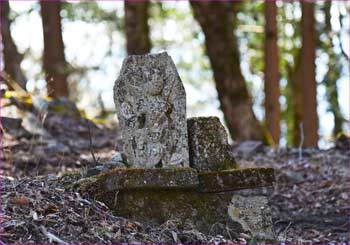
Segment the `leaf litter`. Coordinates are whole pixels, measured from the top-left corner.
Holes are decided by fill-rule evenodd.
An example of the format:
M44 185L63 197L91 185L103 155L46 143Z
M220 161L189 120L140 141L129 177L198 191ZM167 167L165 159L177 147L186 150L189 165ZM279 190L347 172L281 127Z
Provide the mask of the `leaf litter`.
M227 236L224 230L219 234L204 234L195 229L188 221L170 220L159 226L149 226L117 216L102 203L82 196L70 189L66 189L66 184L76 180L77 176L66 173L79 171L83 173L97 163L90 154L93 149L98 162L109 161L122 148L118 130L96 125L84 119L78 119L54 114L45 116L45 122L40 124L45 135L36 135L19 127L10 131L2 130L1 181L1 243L135 243L246 243L251 242L249 234L242 234L234 238ZM350 178L349 171L349 140L343 141L329 150L309 149L303 150L301 159L299 149L275 149L262 146L246 154L237 154L233 147L233 152L240 166L274 167L276 175L276 183L272 189L268 189L275 228L279 241L285 243L350 243L349 232L349 195ZM91 139L88 137L91 126Z

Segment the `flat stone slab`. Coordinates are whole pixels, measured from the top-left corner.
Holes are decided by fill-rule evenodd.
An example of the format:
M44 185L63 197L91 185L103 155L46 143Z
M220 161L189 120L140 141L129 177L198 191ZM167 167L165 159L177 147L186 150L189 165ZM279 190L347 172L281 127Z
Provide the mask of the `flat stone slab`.
M92 186L98 186L98 188L102 188L106 191L124 190L147 189L161 189L163 190L176 188L177 189L197 189L199 184L198 177L196 170L189 168L148 169L134 168L130 169L124 168L112 170L98 176L90 178L92 180L86 183Z
M269 186L273 185L275 179L274 172L274 168L248 168L244 169L238 169L228 170L213 172L202 172L198 174L200 183L199 188L201 192L224 192L237 190L244 189L262 187Z
M198 172L192 168L162 168L156 169L134 168L117 168L101 174L79 180L75 185L86 190L90 188L90 192L94 190L98 191L102 189L107 192L119 190L133 190L138 189L142 190L155 189L159 190L176 189L190 189L199 192L215 193L220 192L228 192L237 190L271 186L275 180L274 172L274 168L256 168L236 169L212 172Z

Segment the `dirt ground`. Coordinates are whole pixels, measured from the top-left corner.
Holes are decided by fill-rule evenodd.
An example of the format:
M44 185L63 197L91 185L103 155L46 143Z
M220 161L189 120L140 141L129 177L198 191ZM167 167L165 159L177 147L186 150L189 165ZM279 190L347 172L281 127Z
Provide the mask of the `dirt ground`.
M112 158L121 148L121 142L118 135L118 130L96 125L84 119L52 114L47 114L43 120L31 115L25 115L31 119L30 124L35 126L31 129L25 128L11 121L3 126L1 141L2 152L1 159L1 194L2 198L1 227L1 243L176 243L246 243L250 241L249 235L242 234L237 238L227 237L223 234L202 234L191 225L177 220L171 220L158 227L151 227L116 216L102 203L81 196L73 190L65 189L65 184L75 180L65 173L79 171L83 172L87 169ZM239 166L266 166L276 168L276 182L270 195L270 201L275 229L281 243L350 243L349 230L350 225L349 218L350 209L349 200L350 177L349 172L349 139L342 139L337 146L327 150L309 149L303 150L301 158L298 149L275 149L262 146L248 154L241 154L235 151L237 144L232 147Z
M349 244L350 240L349 233L350 228L349 217L350 212L349 197L350 178L349 171L349 148L341 147L325 150L304 150L302 159L299 159L299 152L295 149L281 149L275 150L267 148L249 157L243 158L235 157L242 165L254 163L258 166L271 166L275 168L276 178L276 182L274 186L274 191L270 197L270 203L272 208L274 225L280 241L288 243L344 243Z

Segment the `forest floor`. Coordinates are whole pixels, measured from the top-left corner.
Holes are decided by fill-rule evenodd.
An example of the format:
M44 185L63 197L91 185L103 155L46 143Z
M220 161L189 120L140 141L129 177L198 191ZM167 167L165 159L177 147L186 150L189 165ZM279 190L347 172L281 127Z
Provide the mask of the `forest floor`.
M171 220L158 227L151 227L116 216L102 203L81 196L73 190L65 188L66 184L75 180L66 172L82 171L111 159L121 148L121 142L118 138L118 132L102 126L98 126L84 119L50 113L40 120L28 111L23 117L24 129L19 121L2 120L4 131L1 137L2 145L1 168L1 243L47 243L52 242L63 243L249 243L249 236L245 234L235 238L225 237L219 234L202 234L190 224L183 224L177 220ZM350 225L349 220L350 213L349 196L350 179L349 170L349 139L337 142L337 147L326 150L311 149L303 150L301 159L297 149L275 149L262 146L246 155L236 151L238 144L231 147L240 166L266 166L275 168L276 182L269 196L273 215L274 226L280 242L289 243L350 243L349 230ZM91 156L94 152L95 159Z

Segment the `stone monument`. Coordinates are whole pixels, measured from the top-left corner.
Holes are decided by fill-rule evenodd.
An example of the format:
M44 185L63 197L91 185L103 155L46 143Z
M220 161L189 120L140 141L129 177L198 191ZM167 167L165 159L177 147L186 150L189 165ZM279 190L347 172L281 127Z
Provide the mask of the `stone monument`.
M226 131L217 117L190 118L186 123L186 101L184 88L171 58L165 53L160 54L134 55L126 58L114 87L114 97L123 138L127 164L123 167L119 167L80 180L73 185L81 192L103 202L119 215L131 219L145 223L158 225L175 218L184 221L189 220L201 231L205 233L212 232L214 226L219 225L218 234L227 231L229 236L243 232L248 233L258 240L272 243L275 239L270 212L266 196L262 195L244 196L242 190L271 186L274 180L274 170L270 168L238 168L229 148Z
M124 150L127 157L128 164L131 166L139 166L151 168L156 167L189 167L188 146L186 116L186 97L184 88L175 66L171 58L165 52L160 54L138 55L129 56L125 59L119 76L115 83L114 90L114 98L123 139L124 143Z

